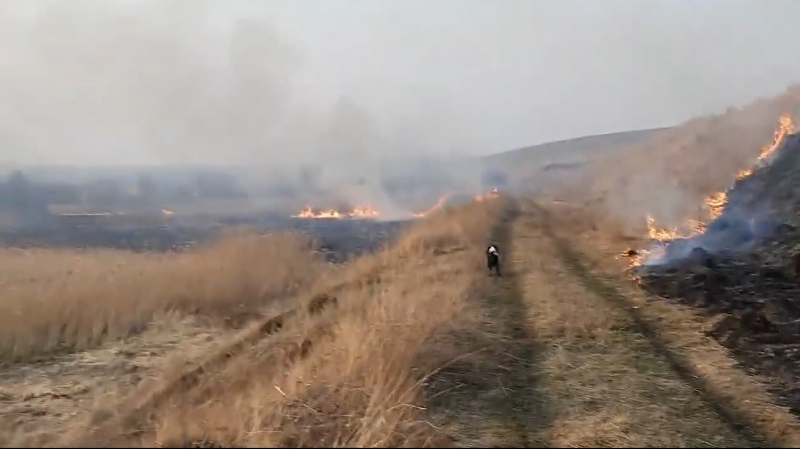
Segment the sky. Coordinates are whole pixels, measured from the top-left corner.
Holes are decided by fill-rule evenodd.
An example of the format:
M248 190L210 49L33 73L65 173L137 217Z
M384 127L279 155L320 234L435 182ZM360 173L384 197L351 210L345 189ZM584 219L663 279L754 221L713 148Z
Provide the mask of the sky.
M800 38L800 2L789 0L754 1L512 0L1 0L0 5L0 161L27 164L105 165L198 163L279 167L323 159L344 162L425 155L481 155L572 137L670 125L779 92L800 79L800 60L789 53Z

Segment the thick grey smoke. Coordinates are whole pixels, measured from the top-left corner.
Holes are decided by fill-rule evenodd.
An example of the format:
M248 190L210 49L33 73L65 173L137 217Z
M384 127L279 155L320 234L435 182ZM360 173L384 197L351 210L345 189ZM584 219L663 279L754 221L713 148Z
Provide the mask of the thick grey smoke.
M433 155L440 173L455 184L479 188L480 164L457 165L444 157L481 154L582 135L674 124L691 116L712 112L779 90L794 79L800 67L783 46L799 37L790 10L798 10L794 2L708 1L701 6L664 1L641 3L610 0L598 5L569 0L554 2L443 0L439 2L308 1L164 0L5 0L0 3L0 161L85 165L112 164L212 164L244 167L250 185L291 174L299 167L322 189L346 183L351 196L380 194L388 172L434 170L414 158Z
M50 162L81 165L99 162L125 164L162 162L243 163L243 156L258 155L271 128L275 128L286 113L291 75L301 58L295 49L280 40L268 24L257 20L239 19L229 31L210 27L205 1L167 1L108 2L104 1L42 2L31 20L5 32L4 67L0 75L0 101L3 120L3 158L29 161L44 157ZM16 2L7 2L4 21L17 22L9 11Z

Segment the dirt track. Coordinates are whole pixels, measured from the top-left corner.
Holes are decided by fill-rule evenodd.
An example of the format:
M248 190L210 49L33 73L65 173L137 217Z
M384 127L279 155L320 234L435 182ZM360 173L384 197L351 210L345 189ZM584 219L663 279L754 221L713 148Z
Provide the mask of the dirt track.
M713 396L708 394L656 338L657 332L640 319L618 294L581 266L569 244L555 235L547 212L532 202L524 202L518 216L505 231L506 271L498 297L492 299L497 307L504 307L508 316L517 318L510 331L519 340L528 337L527 362L518 363L505 375L512 400L506 402L506 424L490 429L498 436L516 433L518 444L566 447L612 446L745 447L759 446L759 438L734 416L729 415Z

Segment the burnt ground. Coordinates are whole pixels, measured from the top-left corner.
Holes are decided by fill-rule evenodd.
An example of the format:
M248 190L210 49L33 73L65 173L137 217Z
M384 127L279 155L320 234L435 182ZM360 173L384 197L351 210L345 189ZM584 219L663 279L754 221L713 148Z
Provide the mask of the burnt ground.
M324 253L327 259L334 262L342 262L365 253L374 251L392 243L394 238L413 221L385 221L350 219L341 220L337 219L308 219L265 217L248 217L246 218L232 218L220 221L222 225L249 226L269 232L297 232L309 235L315 238L320 251Z
M145 251L163 252L184 250L219 237L224 229L236 226L249 226L260 232L297 232L310 235L316 240L318 249L331 261L340 262L363 253L373 251L389 243L408 222L395 221L385 222L369 220L312 220L267 216L261 217L249 216L233 217L213 221L174 225L148 226L135 225L125 226L112 226L101 223L79 224L52 224L33 226L12 230L0 231L0 246L25 248L38 247L65 248L111 248L138 252Z
M640 285L650 293L701 309L707 315L714 318L714 326L706 333L729 349L747 371L769 378L771 391L796 414L800 414L800 219L800 132L788 136L771 158L758 163L750 175L735 181L726 193L727 201L720 215L709 223L703 234L687 239L676 239L667 244L664 257L655 265L639 267Z
M800 244L800 231L796 229L776 237L768 244L747 252L711 254L701 249L694 250L688 257L667 264L639 268L640 286L655 295L700 309L704 314L713 319L714 324L706 333L728 349L748 372L768 378L770 391L778 397L782 405L789 407L793 413L800 415L800 257L795 246Z

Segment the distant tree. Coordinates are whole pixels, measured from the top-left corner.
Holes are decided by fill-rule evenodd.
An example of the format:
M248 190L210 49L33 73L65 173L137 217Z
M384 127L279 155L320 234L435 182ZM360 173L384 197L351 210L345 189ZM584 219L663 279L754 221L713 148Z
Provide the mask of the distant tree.
M18 170L16 170L10 174L8 179L7 184L12 192L17 193L23 193L28 191L30 184L28 180L22 172Z
M118 182L107 179L94 182L87 187L87 202L90 206L110 210L116 209L122 200L123 194L122 189Z
M8 188L5 193L9 196L4 203L11 205L14 210L19 213L23 213L27 209L31 194L30 182L28 180L21 171L17 170L10 174L7 184Z
M158 187L152 177L147 174L140 174L137 179L137 191L139 196L146 201L151 201L155 200L158 193Z
M48 204L44 190L39 186L32 184L22 172L17 170L12 173L0 192L2 192L2 199L0 199L0 203L4 209L12 211L17 217L29 224L35 223L43 219L49 215Z

